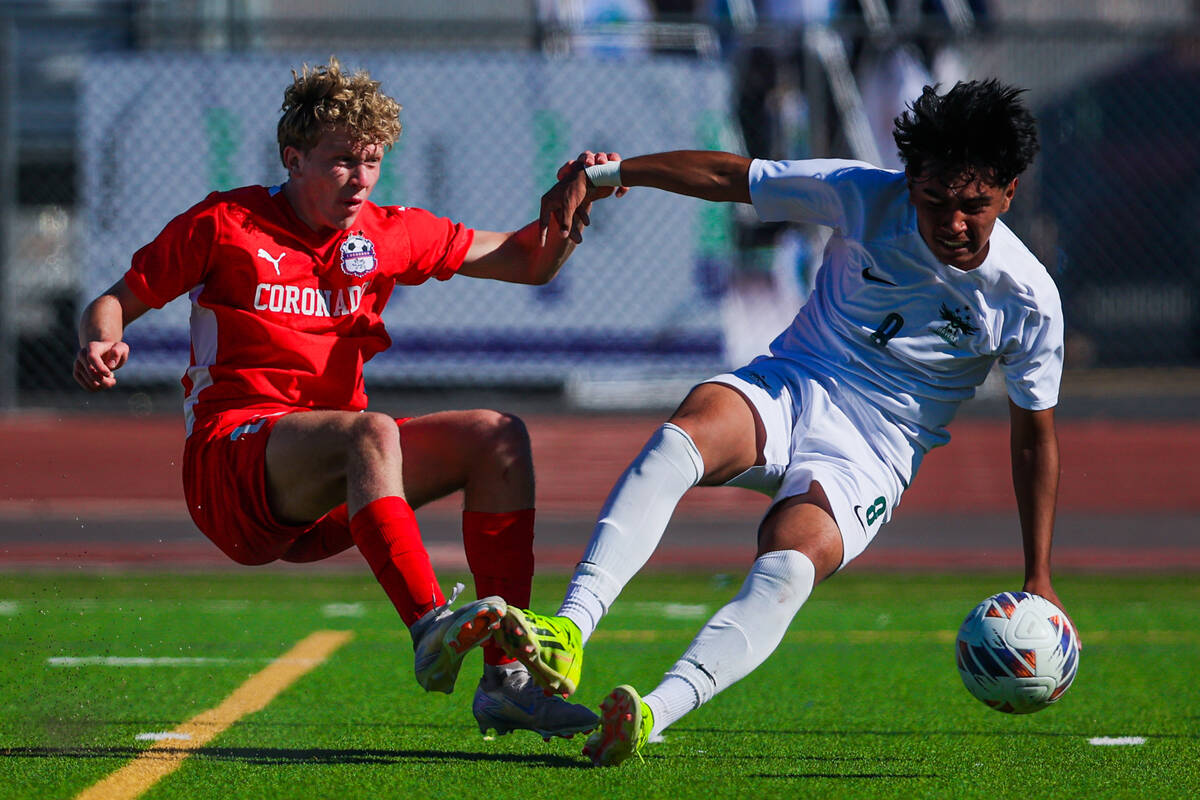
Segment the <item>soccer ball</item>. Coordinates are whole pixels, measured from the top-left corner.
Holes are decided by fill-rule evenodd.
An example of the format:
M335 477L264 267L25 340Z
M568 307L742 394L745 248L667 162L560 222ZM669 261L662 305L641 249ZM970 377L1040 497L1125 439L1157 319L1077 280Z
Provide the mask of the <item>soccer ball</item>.
M1068 618L1057 606L1039 595L1019 591L1000 593L985 599L968 614L957 635L956 652L958 671L968 691L991 708L1007 713L1022 714L1039 711L1060 698L1075 678L1079 661L1080 639Z

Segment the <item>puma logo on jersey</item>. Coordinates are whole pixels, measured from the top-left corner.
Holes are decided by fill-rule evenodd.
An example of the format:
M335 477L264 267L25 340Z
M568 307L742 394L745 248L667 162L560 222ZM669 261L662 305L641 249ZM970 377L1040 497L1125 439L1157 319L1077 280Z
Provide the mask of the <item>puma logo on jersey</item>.
M274 257L264 249L260 248L258 251L257 256L271 262L276 272L277 276L281 274L279 266L279 262L287 255L286 251L280 254L278 257Z

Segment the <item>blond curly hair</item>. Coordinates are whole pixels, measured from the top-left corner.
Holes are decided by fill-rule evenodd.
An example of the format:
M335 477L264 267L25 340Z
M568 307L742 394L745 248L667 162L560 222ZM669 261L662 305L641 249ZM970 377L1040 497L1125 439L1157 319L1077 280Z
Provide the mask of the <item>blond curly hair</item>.
M389 151L399 137L402 127L398 117L401 106L393 99L380 91L380 82L373 80L366 71L358 70L346 75L337 57L331 56L328 64L310 68L306 63L299 73L292 69L293 82L285 91L281 109L283 113L276 128L281 161L286 147L292 146L304 153L310 152L325 132L340 127L348 132L353 143L362 145L379 144Z

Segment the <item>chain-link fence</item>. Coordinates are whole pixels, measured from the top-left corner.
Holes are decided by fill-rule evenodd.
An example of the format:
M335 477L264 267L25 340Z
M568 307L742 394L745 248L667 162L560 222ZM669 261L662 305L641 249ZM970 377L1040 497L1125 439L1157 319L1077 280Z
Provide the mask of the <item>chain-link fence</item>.
M927 20L919 28L879 30L857 16L822 25L738 27L689 19L588 29L587 46L563 46L565 33L539 24L531 4L490 3L490 21L410 9L335 27L321 18L212 18L183 3L166 16L165 3L84 3L92 12L63 16L20 2L0 6L0 88L7 112L0 127L0 264L0 401L8 405L49 402L74 391L69 372L80 305L119 278L133 251L210 190L283 180L274 144L274 121L290 68L338 53L345 64L368 68L403 105L404 136L386 161L376 201L416 205L484 229L512 229L531 219L556 167L585 147L636 153L678 148L731 149L769 157L850 156L895 165L887 134L891 119L922 82L993 76L1029 88L1028 100L1040 119L1043 149L1034 169L1022 179L1008 222L1051 270L1065 298L1069 368L1200 365L1200 267L1193 256L1200 237L1200 142L1200 29L1090 25L1035 26L1009 21L970 26ZM820 231L756 224L741 210L644 191L596 210L587 241L555 283L536 289L462 280L398 291L385 318L397 346L372 363L374 385L560 385L579 378L703 377L767 343L802 299L821 244ZM188 360L185 299L130 326L134 352L125 383L160 386L174 383Z

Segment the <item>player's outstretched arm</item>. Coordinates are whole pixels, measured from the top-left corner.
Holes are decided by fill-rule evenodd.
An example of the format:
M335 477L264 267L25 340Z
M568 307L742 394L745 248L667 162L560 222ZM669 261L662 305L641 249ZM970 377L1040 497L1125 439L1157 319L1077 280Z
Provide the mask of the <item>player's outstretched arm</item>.
M79 349L73 367L73 377L85 390L96 391L111 388L117 383L114 372L127 362L130 348L122 340L125 326L145 313L150 307L137 298L122 279L90 303L83 312L79 326Z
M1024 590L1044 596L1062 608L1051 582L1051 550L1059 477L1059 453L1052 408L1038 411L1023 409L1010 401L1010 436L1013 482L1022 532L1025 561L1025 579Z
M564 177L543 198L539 223L543 231L554 230L559 238L568 238L571 229L568 221L573 220L588 191L596 188L645 186L716 202L751 202L749 187L749 167L752 159L731 153L716 151L673 151L636 157L619 161L619 167L609 164L607 169L589 169L585 172L573 172Z
M536 220L519 230L511 232L475 231L475 237L459 271L463 275L523 284L542 285L552 280L582 238L582 229L590 223L589 211L593 201L614 194L613 188L587 188L574 208L565 236L547 238ZM581 173L585 167L620 159L616 153L594 153L588 150L572 162L567 162L558 171L559 177Z

